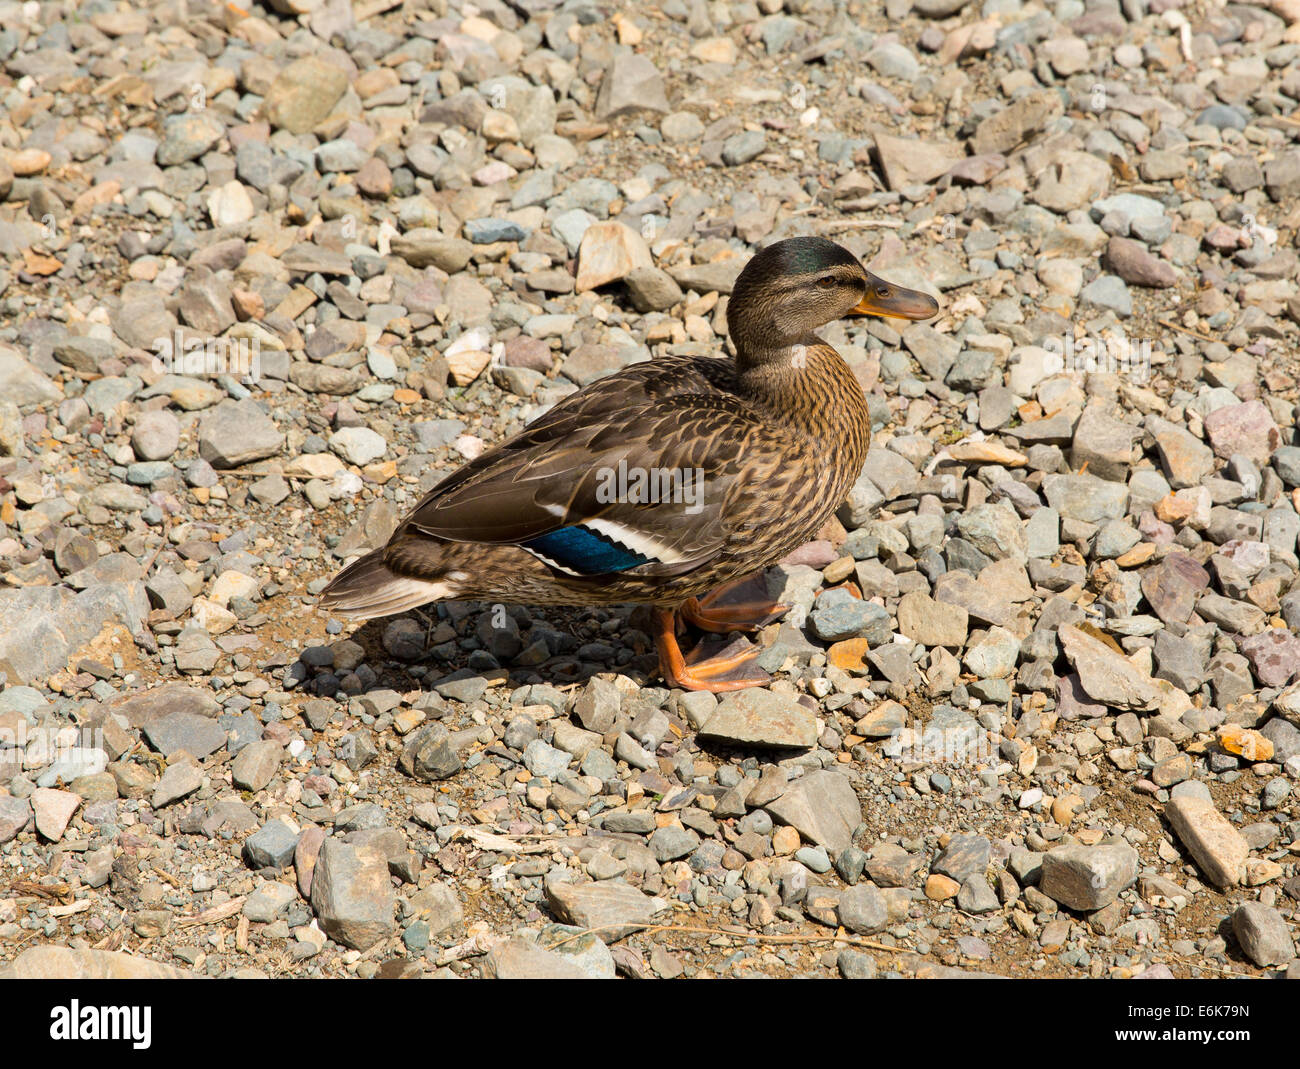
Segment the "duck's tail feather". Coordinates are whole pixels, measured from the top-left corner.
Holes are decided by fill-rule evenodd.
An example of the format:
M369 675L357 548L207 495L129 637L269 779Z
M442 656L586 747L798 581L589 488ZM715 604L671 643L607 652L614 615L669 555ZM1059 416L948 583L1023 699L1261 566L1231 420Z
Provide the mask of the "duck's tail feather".
M391 615L434 601L456 597L455 584L442 580L429 580L402 576L390 569L384 561L384 549L369 553L349 565L335 576L321 594L320 606L327 611L343 616L363 619Z

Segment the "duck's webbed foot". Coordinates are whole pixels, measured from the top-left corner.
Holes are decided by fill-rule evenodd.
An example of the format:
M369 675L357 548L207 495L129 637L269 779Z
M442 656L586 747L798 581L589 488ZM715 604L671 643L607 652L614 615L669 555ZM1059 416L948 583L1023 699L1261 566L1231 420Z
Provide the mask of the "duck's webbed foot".
M763 650L741 638L722 647L711 651L709 656L704 655L706 643L702 643L684 656L676 636L678 612L656 609L654 614L661 673L669 685L688 690L705 690L717 693L767 685L772 677L753 663Z
M789 605L775 602L768 596L766 581L761 572L719 587L702 597L689 599L679 610L682 619L703 630L718 633L757 630L778 620L791 609Z

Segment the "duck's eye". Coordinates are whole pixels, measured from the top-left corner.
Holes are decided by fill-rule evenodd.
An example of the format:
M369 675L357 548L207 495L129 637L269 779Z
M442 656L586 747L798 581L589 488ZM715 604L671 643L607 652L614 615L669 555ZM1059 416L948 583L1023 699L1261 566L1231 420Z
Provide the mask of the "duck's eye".
M835 287L837 284L836 278L828 276L817 279L817 284L820 288L828 290Z

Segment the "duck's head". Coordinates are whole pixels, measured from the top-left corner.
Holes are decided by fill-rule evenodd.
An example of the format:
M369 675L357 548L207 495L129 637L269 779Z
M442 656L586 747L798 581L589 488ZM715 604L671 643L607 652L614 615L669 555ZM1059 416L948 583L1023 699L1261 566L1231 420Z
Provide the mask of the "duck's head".
M751 345L776 347L791 344L831 321L850 315L874 315L925 321L938 313L938 303L927 294L892 284L867 271L853 254L828 239L810 236L780 240L759 251L739 274L728 307L728 323L738 346Z

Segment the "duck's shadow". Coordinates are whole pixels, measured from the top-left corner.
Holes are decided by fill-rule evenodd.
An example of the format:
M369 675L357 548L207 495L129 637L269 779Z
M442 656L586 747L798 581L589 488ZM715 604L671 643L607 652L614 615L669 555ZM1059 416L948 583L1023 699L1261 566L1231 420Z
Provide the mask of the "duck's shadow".
M302 685L305 691L323 696L355 695L381 689L405 691L434 689L443 682L480 677L495 685L572 687L602 673L619 672L652 687L658 680L658 658L650 632L650 610L643 606L609 606L597 610L548 606L545 617L533 616L521 635L521 653L527 651L534 631L548 646L548 656L533 663L519 663L519 655L498 657L489 652L482 641L510 613L501 606L488 603L445 603L453 607L444 615L432 607L368 621L331 639L331 645L347 639L360 645L365 653L356 669L344 670L332 666L314 670ZM395 622L405 624L405 648L384 638ZM440 641L435 637L450 624L457 633ZM424 632L419 642L411 623ZM508 623L499 630L515 632Z

